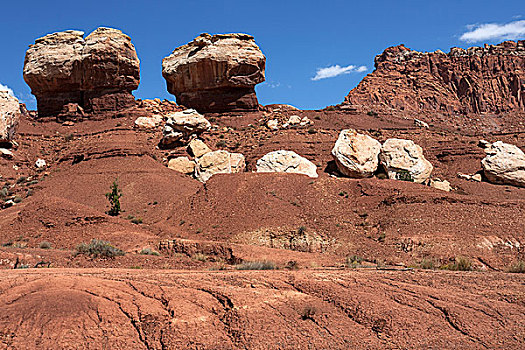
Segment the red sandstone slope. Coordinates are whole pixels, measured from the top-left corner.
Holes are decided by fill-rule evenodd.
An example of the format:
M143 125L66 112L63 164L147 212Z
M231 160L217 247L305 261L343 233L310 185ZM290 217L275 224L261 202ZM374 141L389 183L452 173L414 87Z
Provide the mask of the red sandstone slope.
M343 108L357 108L365 111L376 110L457 114L476 113L525 112L525 41L507 41L497 45L486 45L482 47L473 47L466 50L454 47L447 55L439 50L428 53L417 52L402 45L391 47L375 58L375 71L364 78L360 84L350 92L342 105Z
M52 269L36 271L0 271L0 349L52 348L191 349L459 349L522 349L525 341L525 332L522 324L525 311L524 278L520 275L484 273L358 271L205 272L171 271L93 270Z

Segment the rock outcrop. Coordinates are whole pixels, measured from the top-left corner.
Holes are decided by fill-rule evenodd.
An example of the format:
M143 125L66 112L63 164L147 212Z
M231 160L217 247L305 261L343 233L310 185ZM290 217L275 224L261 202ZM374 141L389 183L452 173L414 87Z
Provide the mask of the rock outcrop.
M211 128L211 123L203 116L193 109L190 109L179 112L173 112L166 115L166 120L163 132L163 137L160 144L164 147L170 147L174 145L188 143L192 138L196 137Z
M352 129L342 130L332 150L332 155L336 163L338 169L340 173L348 177L359 178L369 177L373 175L377 169L379 161L378 158L381 148L380 142L367 135L361 134Z
M256 166L257 172L262 173L270 172L291 173L303 174L313 178L318 178L317 167L312 162L292 151L278 150L279 151L274 151L267 154L257 161Z
M136 102L131 92L138 88L140 78L139 65L139 60L130 38L117 29L105 28L98 28L84 39L84 32L72 30L50 34L36 40L34 44L27 50L24 65L24 79L31 89L37 100L39 118L68 114L75 105L82 109L77 113L94 114L119 111L134 106Z
M204 182L208 181L214 174L228 174L241 172L245 170L245 158L243 154L237 153L231 153L223 150L219 150L206 153L200 157L196 159L195 176L199 181Z
M6 91L0 91L0 143L7 142L11 141L13 138L17 129L19 121L21 114L21 108L18 100Z
M265 63L266 59L252 36L245 34L220 34L216 35L202 34L191 42L175 49L171 55L163 59L163 75L166 80L168 91L176 96L178 104L197 109L201 112L219 112L237 110L254 110L258 108L258 101L254 89L255 85L265 80Z
M485 176L489 182L499 184L505 184L522 187L525 187L525 153L519 148L516 146L498 141L492 144L488 144L485 150L487 156L481 161Z
M497 45L486 45L482 47L472 47L466 50L455 47L447 54L439 50L428 53L414 51L402 45L391 47L375 58L375 71L364 78L357 87L350 92L341 107L366 111L375 110L398 110L417 113L421 112L466 113L525 111L525 41L507 41Z
M169 160L168 164L168 168L184 174L191 174L194 172L195 168L195 162L189 159L185 156L181 156L179 157L173 158Z
M422 148L411 140L397 139L389 139L384 142L379 155L380 161L390 179L412 181L418 183L422 183L428 180L433 169L432 164L424 157Z

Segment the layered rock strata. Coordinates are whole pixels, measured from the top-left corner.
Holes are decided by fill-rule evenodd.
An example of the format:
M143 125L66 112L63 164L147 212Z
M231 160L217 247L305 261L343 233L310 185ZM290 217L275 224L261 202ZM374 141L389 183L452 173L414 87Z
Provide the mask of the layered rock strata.
M105 28L98 28L84 39L84 32L71 30L50 34L36 40L34 44L30 46L26 53L23 72L25 81L30 87L37 100L39 118L72 114L83 117L87 114L119 111L136 105L132 91L138 88L140 77L139 60L130 38L117 29Z
M197 109L200 112L217 112L245 110L254 110L258 108L258 102L254 87L265 80L265 57L255 42L253 37L248 34L220 34L216 35L202 34L189 43L175 49L172 54L163 60L163 75L166 80L168 91L176 96L178 104Z

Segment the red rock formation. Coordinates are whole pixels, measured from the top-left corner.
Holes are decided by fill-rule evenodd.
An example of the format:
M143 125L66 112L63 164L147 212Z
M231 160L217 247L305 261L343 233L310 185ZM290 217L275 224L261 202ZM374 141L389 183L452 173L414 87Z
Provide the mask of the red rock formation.
M507 41L497 45L486 45L482 47L472 47L466 50L454 46L447 55L441 51L426 53L414 51L402 45L389 48L375 58L375 71L363 79L359 85L350 92L341 106L343 108L355 108L361 110L401 110L410 112L439 111L446 113L479 113L488 112L495 113L515 111L525 111L525 41Z
M139 61L133 45L130 38L119 30L107 28L99 28L84 39L83 32L75 31L68 31L51 34L37 40L27 51L24 66L24 79L31 88L37 99L39 117L62 115L75 116L93 113L101 113L111 111L118 111L135 105L135 100L131 92L137 88L139 83Z
M167 83L168 91L177 97L177 103L189 107L196 109L200 112L219 112L237 110L254 110L258 108L258 101L254 89L255 85L264 81L265 63L266 59L252 37L246 34L222 34L216 35L202 34L191 42L175 49L172 54L163 60L163 75Z

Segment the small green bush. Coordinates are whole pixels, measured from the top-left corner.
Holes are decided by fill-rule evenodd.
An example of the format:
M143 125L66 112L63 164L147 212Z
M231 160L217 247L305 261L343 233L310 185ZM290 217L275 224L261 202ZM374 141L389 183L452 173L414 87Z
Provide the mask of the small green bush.
M306 320L308 319L313 320L313 316L317 313L317 309L314 306L308 305L301 310L300 315L302 320Z
M160 254L160 253L150 248L145 248L140 251L140 254L145 255L159 256Z
M226 147L227 145L227 143L223 140L221 140L216 143L216 147L219 148Z
M406 170L398 170L396 173L396 179L399 180L403 181L414 182L414 180L410 172Z
M276 266L274 262L268 261L246 261L236 266L237 270L275 270Z
M131 222L134 224L142 224L143 222L142 218L134 218L130 220L132 221Z
M363 261L363 259L359 256L355 255L351 255L346 258L346 264L345 262L346 267L353 268L358 267Z
M328 106L324 109L327 111L336 111L337 109L335 106L331 105L329 106Z
M50 242L44 241L40 243L39 246L42 249L50 249L52 246Z
M434 269L435 267L434 261L433 261L429 259L424 259L426 258L422 259L420 263L419 262L419 267L422 269Z
M521 261L521 260L516 262L509 267L508 272L515 273L525 273L525 261Z
M120 214L121 210L120 199L122 196L121 191L118 186L117 179L115 179L111 187L111 192L106 193L105 195L109 202L111 207L107 214L113 216L117 216Z
M441 270L442 269L453 271L471 271L472 269L472 264L470 260L468 258L464 257L456 257L454 262L441 266Z
M206 255L201 253L197 253L192 256L192 259L203 262L209 261L208 260L209 257Z
M102 257L113 258L117 256L121 256L125 255L125 252L113 246L111 243L97 239L93 239L90 243L82 243L77 246L77 254L82 254L94 257Z
M378 116L378 113L374 111L371 111L367 112L368 117L369 116L376 117Z

